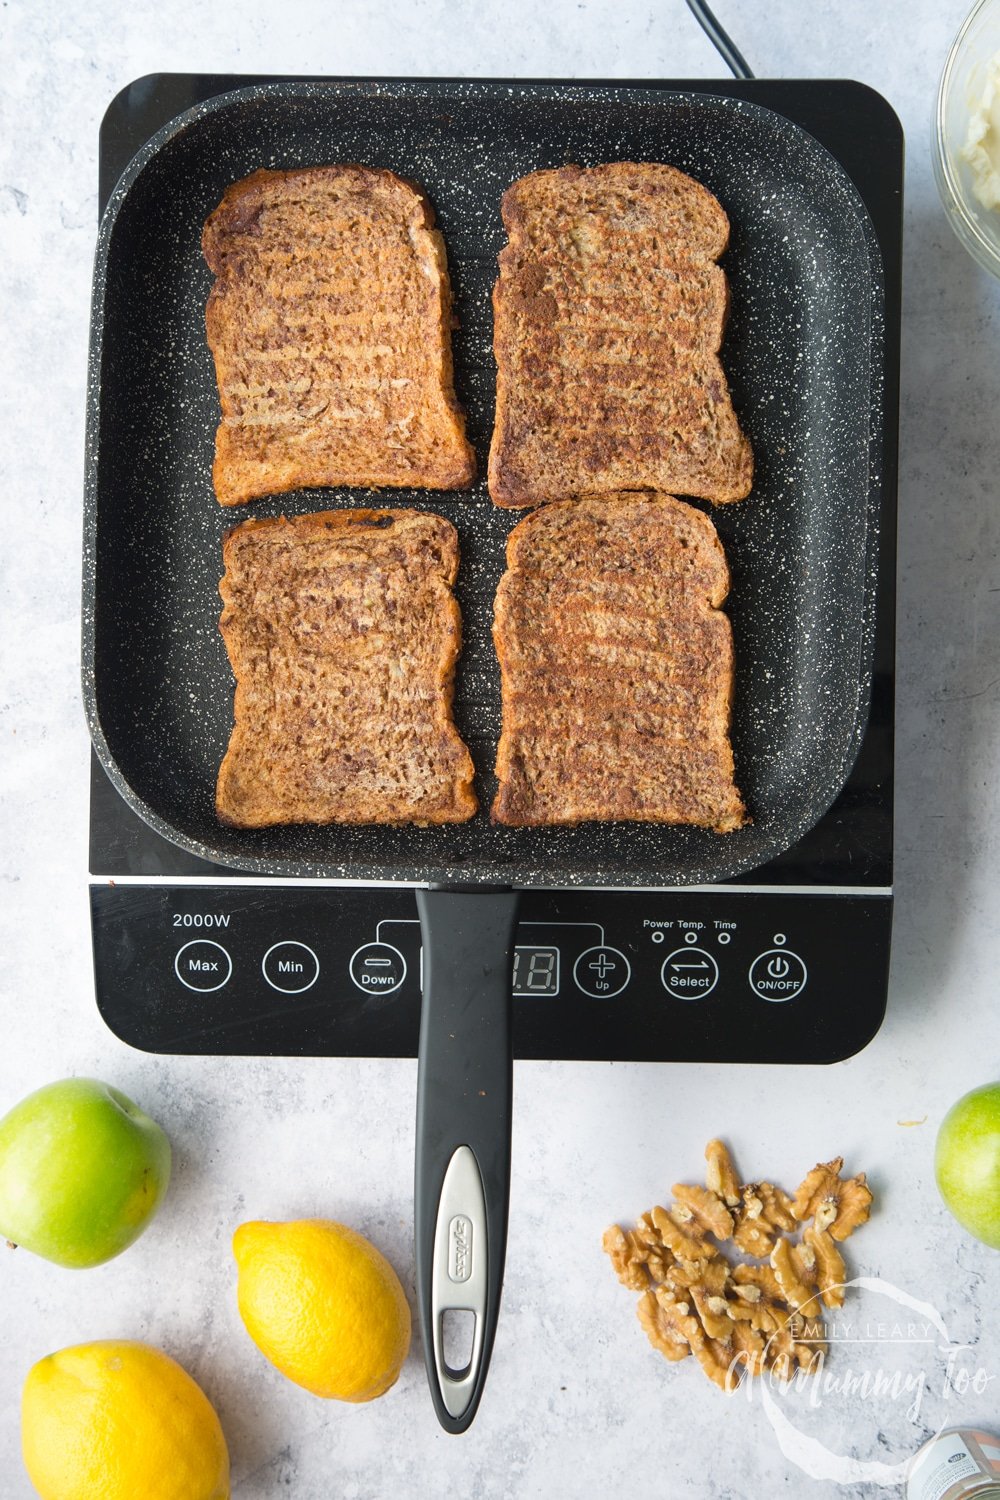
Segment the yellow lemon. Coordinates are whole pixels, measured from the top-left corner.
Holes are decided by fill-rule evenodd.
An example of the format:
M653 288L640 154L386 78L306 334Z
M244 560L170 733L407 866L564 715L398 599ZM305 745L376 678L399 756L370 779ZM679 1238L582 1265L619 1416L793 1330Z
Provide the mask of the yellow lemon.
M229 1456L217 1414L198 1385L176 1362L157 1349L135 1341L104 1341L68 1347L37 1362L28 1374L22 1397L22 1449L28 1474L42 1500L202 1500L230 1500Z
M393 1267L367 1239L348 1227L329 1220L303 1220L284 1223L247 1222L234 1234L233 1249L238 1268L238 1307L249 1334L263 1354L289 1379L320 1397L365 1403L385 1393L396 1381L410 1345L411 1317L405 1294Z

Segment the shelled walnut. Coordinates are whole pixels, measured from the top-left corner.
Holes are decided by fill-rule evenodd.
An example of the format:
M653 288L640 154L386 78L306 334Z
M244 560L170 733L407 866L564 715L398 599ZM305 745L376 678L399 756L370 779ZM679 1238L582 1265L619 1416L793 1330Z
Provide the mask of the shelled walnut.
M821 1309L843 1306L845 1263L835 1241L842 1241L869 1217L872 1195L863 1174L844 1179L842 1157L815 1166L792 1197L770 1182L741 1183L724 1142L714 1138L706 1148L706 1185L675 1184L669 1209L657 1206L642 1215L632 1231L613 1224L604 1234L603 1245L622 1284L641 1293L637 1313L651 1343L673 1362L693 1354L706 1375L723 1390L733 1391L743 1376L770 1373L783 1380L820 1368L827 1351ZM720 1247L731 1246L751 1259L740 1261Z
M807 1176L796 1193L793 1209L796 1220L803 1221L812 1217L817 1230L828 1230L834 1240L843 1241L859 1226L868 1220L873 1196L863 1173L845 1180L840 1177L843 1166L843 1157L838 1157L825 1164L818 1164Z

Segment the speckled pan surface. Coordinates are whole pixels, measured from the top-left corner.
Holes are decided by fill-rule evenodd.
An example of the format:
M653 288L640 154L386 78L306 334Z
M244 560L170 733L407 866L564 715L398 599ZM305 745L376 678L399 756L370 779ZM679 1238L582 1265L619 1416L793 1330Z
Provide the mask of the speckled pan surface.
M882 268L870 220L850 179L821 145L783 116L742 99L650 90L448 83L276 84L221 96L170 123L136 157L113 194L100 229L95 277L88 433L84 609L84 690L90 728L102 762L127 802L161 834L212 861L255 873L366 880L488 881L526 885L674 885L710 882L751 870L788 848L822 816L850 772L865 726L870 688L882 428ZM493 508L482 479L469 493L312 491L224 511L213 498L210 471L218 404L203 320L210 279L199 249L201 224L228 184L256 169L352 160L393 169L424 184L445 235L461 326L455 337L456 382L484 474L493 414L491 287L504 237L498 202L511 180L538 167L618 159L663 160L691 173L717 194L730 216L732 312L723 353L738 412L755 448L757 481L748 501L712 512L730 560L737 675L733 737L739 783L755 821L732 835L619 823L542 831L494 828L483 811L467 825L440 829L293 828L248 832L222 827L213 815L214 780L231 728L232 680L218 628L221 534L244 517L390 502L435 510L456 522L463 547L459 594L466 638L457 684L456 719L476 761L481 802L488 809L499 720L499 675L489 631L507 534L519 517Z

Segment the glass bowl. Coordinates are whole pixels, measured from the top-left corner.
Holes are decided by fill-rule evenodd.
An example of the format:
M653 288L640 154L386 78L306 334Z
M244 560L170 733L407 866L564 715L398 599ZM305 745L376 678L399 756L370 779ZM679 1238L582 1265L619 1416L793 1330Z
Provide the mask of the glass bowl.
M991 59L1000 52L1000 0L978 0L958 33L944 67L938 92L934 126L932 153L935 178L942 203L954 231L972 256L986 269L1000 278L1000 208L986 209L973 194L973 169L961 156L971 118L982 96Z

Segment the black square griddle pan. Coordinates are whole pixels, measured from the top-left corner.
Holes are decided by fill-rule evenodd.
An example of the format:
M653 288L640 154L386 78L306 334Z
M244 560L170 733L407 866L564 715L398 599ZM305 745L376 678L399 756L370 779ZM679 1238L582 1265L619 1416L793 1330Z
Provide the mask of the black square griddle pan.
M865 727L871 683L883 434L883 271L875 232L856 187L834 158L797 124L747 98L633 87L357 81L272 83L215 97L169 123L136 155L112 195L100 228L94 290L86 493L84 684L89 725L102 764L126 802L162 835L211 862L260 875L418 883L424 954L416 1181L417 1272L430 1384L442 1425L461 1432L477 1409L496 1327L506 1231L511 1090L510 979L518 888L709 884L754 868L791 846L822 817L849 774ZM484 473L493 412L490 294L501 245L500 195L514 178L540 167L623 159L665 161L693 174L719 196L733 224L726 266L733 304L723 355L737 409L756 453L756 486L748 501L711 512L730 558L737 669L733 735L738 777L754 823L723 838L701 830L613 824L549 830L492 827L485 811L462 827L226 829L214 818L214 782L231 727L232 681L218 627L221 533L241 518L374 503L365 491L303 492L229 513L214 502L210 473L218 404L203 323L210 276L200 257L200 227L229 184L256 169L351 161L389 168L424 185L445 234L460 326L454 340L457 387ZM477 762L482 808L489 809L500 710L499 676L490 636L492 603L514 514L493 508L482 479L469 494L393 493L391 503L440 511L458 526L463 554L458 590L466 638L456 686L456 721ZM476 1312L472 1356L461 1371L444 1360L443 1314L459 1307ZM896 116L870 91L845 84L883 132L899 139Z

